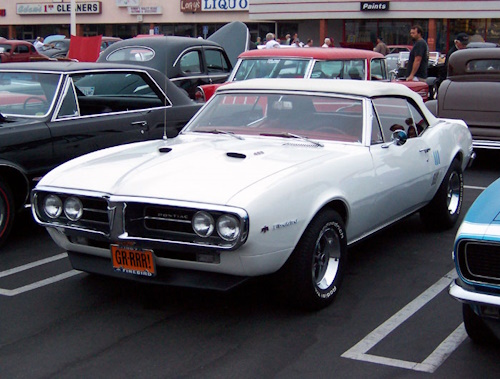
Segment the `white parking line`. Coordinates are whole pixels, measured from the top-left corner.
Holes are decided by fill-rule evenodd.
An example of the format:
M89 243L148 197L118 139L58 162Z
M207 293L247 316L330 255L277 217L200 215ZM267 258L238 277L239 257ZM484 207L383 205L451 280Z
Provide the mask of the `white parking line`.
M481 190L481 191L486 189L486 187L474 186L464 185L464 188L479 190Z
M433 285L381 325L374 330L349 350L342 354L342 357L396 367L432 373L436 370L457 347L466 339L467 335L463 323L453 332L421 363L407 361L367 354L367 352L380 342L388 335L435 297L443 290L448 287L452 279L457 277L455 269L453 269Z
M75 270L71 270L61 274L45 279L41 280L37 282L13 289L6 289L0 288L0 295L7 296L14 296L63 280L83 272ZM0 272L0 278L15 274L24 271L52 262L68 257L67 256L66 252L58 255L47 258L17 267L4 271Z

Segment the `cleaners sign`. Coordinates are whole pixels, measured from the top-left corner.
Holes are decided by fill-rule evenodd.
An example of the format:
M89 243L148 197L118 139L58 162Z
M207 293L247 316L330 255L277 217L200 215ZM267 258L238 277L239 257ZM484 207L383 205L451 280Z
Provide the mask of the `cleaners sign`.
M43 15L66 14L71 14L71 3L50 3L20 3L16 4L16 13L20 15ZM89 2L80 2L76 3L76 14L101 14L101 1L91 1Z

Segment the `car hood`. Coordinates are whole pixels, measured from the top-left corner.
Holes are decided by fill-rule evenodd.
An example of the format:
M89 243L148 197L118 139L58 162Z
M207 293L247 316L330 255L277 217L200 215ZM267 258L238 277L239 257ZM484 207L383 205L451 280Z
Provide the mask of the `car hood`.
M500 179L498 179L484 190L469 209L457 233L457 237L464 238L487 239L492 239L500 240L500 198L498 194L500 190Z
M225 204L236 194L261 180L280 172L315 160L330 154L346 155L346 149L341 145L335 150L319 147L305 141L267 137L238 139L230 136L204 136L184 135L166 142L161 140L138 143L102 150L73 160L55 169L45 176L39 184L38 189L47 186L69 189L87 190L117 195L175 199L189 201L203 201L208 203Z
M210 36L208 40L215 42L223 47L233 67L234 67L239 55L250 48L250 34L246 25L238 20L225 25Z

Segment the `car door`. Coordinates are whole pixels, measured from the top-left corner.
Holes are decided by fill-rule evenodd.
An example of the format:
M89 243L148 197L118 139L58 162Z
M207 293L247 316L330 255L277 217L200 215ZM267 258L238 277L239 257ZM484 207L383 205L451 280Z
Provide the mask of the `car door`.
M178 66L178 74L174 77L170 78L176 85L186 91L190 98L194 99L196 90L197 87L208 82L207 76L204 67L202 47L198 46L186 50L178 57L174 63L174 67Z
M26 62L30 60L30 50L28 46L24 45L17 45L14 50L13 53L12 58L12 62Z
M380 192L378 196L378 221L381 226L406 215L420 208L428 199L436 185L437 159L427 141L421 137L428 125L427 121L410 99L390 97L373 98L372 134L370 144L370 150L373 158L376 183L376 187ZM403 131L408 138L399 142L391 141L392 134L398 131Z
M163 134L163 123L164 109L170 107L168 100L165 107L165 102L143 76L137 72L111 72L95 72L73 75L67 78L56 112L50 124L56 160L60 163L87 153L108 147L155 138L160 138Z
M205 79L201 79L206 82L203 84L224 83L230 75L231 69L231 64L228 57L222 49L205 47L203 49L203 59L205 70L207 76Z

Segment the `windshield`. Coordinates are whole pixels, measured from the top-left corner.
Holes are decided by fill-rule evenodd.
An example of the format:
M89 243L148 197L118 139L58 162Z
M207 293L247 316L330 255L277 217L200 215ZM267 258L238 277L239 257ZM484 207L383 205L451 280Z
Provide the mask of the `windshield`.
M199 115L195 117L183 133L192 132L223 134L272 136L277 137L293 137L300 136L305 138L357 143L361 143L363 131L363 111L362 100L344 97L316 96L311 95L264 93L266 94L244 93L242 94L218 94L206 106Z
M262 58L260 59L248 59L242 60L233 78L233 81L237 81L258 78L304 78L310 59L284 58Z
M17 72L0 72L0 113L6 116L43 116L48 113L55 96L57 87L60 79L60 74Z

